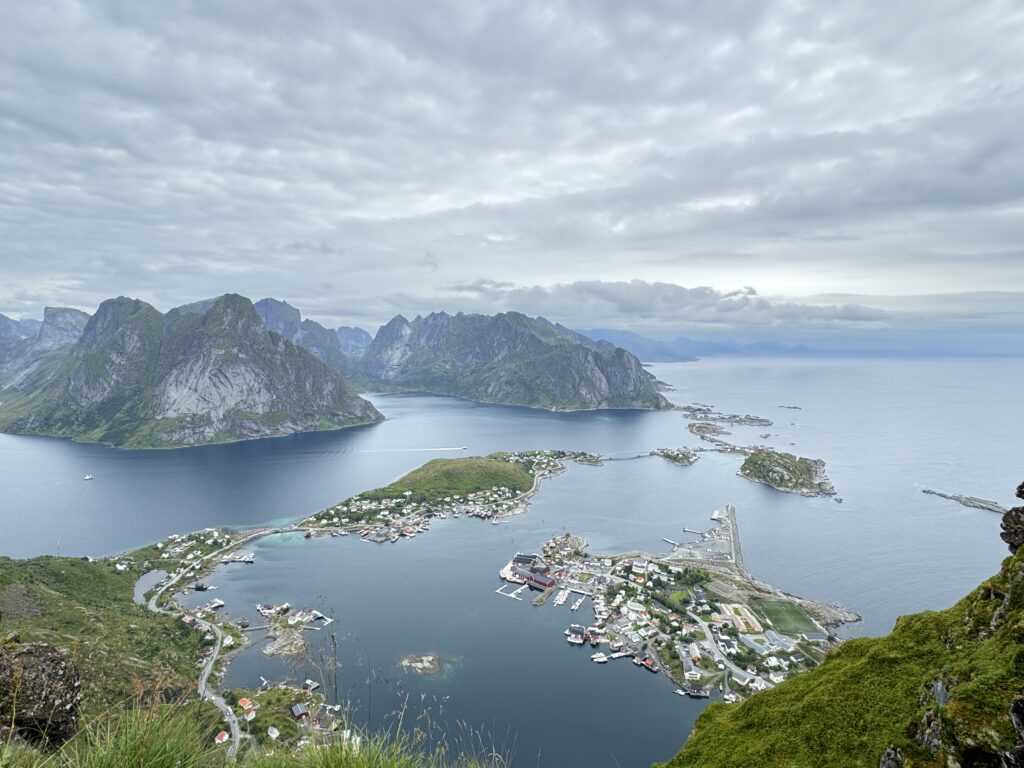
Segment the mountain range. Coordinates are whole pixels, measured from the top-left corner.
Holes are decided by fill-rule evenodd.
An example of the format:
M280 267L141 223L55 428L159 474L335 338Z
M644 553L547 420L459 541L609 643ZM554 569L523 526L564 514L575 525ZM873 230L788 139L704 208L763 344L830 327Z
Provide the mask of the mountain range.
M562 410L613 408L663 409L672 407L635 355L606 341L596 341L558 324L512 312L494 316L436 313L410 321L398 315L373 335L354 327L329 329L307 318L286 302L268 298L253 303L242 296L230 294L177 307L164 314L143 301L121 297L103 302L93 317L74 309L48 307L41 325L0 316L0 431L55 435L130 447L168 447L271 436L369 423L383 418L357 391L413 391L452 395L480 401Z
M73 339L83 315L72 310L49 310L36 338L23 352L8 361L1 394L0 429L10 432L55 435L128 447L168 447L281 435L370 423L383 418L369 402L360 397L340 373L303 348L267 329L249 299L230 293L220 298L175 309L165 315L143 301L121 297L103 302Z

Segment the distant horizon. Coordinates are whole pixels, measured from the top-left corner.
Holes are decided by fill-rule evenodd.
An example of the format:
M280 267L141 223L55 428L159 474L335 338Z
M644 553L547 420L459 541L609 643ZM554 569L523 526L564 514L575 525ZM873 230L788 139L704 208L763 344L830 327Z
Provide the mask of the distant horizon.
M621 317L602 323L600 318L573 319L528 307L495 307L486 312L476 307L461 309L442 307L399 310L384 319L370 320L359 315L337 318L309 315L300 303L270 295L256 298L231 290L254 303L267 297L285 303L299 311L304 320L312 320L328 328L355 327L374 335L398 314L410 319L437 312L493 315L503 312L515 312L556 323L580 333L610 332L635 334L642 340L668 345L680 338L700 343L748 346L766 345L789 348L778 352L826 356L899 356L1014 357L1024 355L1024 326L1017 326L1017 317L994 311L988 324L975 308L985 299L994 299L1005 307L1024 306L1024 292L965 292L942 295L892 296L880 297L843 295L844 300L881 300L890 306L911 305L937 306L943 304L960 307L937 318L924 310L895 312L856 303L840 305L803 305L758 298L763 310L792 313L794 309L825 312L812 321L788 325L780 323L714 323L674 326L645 324L642 318L631 323ZM144 297L118 294L145 302L162 312L218 297L192 298L165 308ZM843 322L832 316L841 313L862 314L871 320ZM0 314L17 321L40 322L42 317L25 317L0 310ZM59 306L93 314L97 308L71 304ZM741 298L757 297L750 288ZM764 354L749 349L745 354ZM959 324L956 334L949 332Z

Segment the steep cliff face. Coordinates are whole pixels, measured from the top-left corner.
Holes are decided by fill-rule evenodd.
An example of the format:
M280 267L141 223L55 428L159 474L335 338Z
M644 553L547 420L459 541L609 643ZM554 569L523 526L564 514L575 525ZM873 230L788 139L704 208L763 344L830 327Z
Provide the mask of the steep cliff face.
M654 409L671 407L657 391L655 382L632 354L611 345L584 344L542 319L532 319L518 313L506 313L493 316L435 313L409 321L400 314L380 329L361 360L362 371L369 380L388 388L451 394L476 400L557 409L636 408Z
M368 332L361 328L355 327L342 326L337 328L335 332L338 338L343 353L348 356L353 357L358 357L362 355L372 342L373 338Z
M72 347L80 338L89 319L89 314L70 308L47 307L44 311L44 319L35 335L28 335L28 326L21 325L27 336L14 353L9 355L6 362L0 354L0 376L4 388L18 389L39 384L36 378L38 372L45 368L45 363Z
M901 617L890 636L848 640L832 652L820 666L736 705L711 704L698 720L687 744L668 765L689 768L823 766L838 768L881 765L885 768L952 768L1021 766L1024 761L1024 553L1011 535L1011 555L998 573L950 609ZM1009 510L1007 520L1014 531L1015 511ZM1024 498L1024 484L1017 493Z
M315 321L302 319L300 311L285 302L269 298L265 298L255 303L255 308L267 329L279 334L295 344L308 350L322 361L347 375L352 372L352 364L347 354L343 351L341 342L336 332L326 328Z
M339 373L283 337L267 330L248 298L227 294L206 306L192 305L173 310L165 316L145 302L122 297L105 301L89 321L76 344L66 354L51 363L45 384L24 390L23 397L0 409L0 426L8 431L53 434L134 447L176 446L288 434L299 431L336 428L381 420L380 414L356 393Z

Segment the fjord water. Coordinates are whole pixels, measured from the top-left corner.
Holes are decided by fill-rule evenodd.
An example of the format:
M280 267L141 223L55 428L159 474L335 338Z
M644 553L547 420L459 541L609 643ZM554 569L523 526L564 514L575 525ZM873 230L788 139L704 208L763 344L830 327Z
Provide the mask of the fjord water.
M392 546L372 546L352 539L273 537L256 545L257 565L221 569L210 579L236 615L250 613L255 602L286 600L332 612L341 647L340 685L356 702L357 714L379 723L401 703L404 690L426 698L412 714L482 728L498 741L514 740L520 765L640 765L668 757L686 736L701 705L674 696L666 682L619 661L601 667L565 643L560 630L575 617L567 608L534 607L496 595L496 571L514 551L532 549L563 529L586 536L596 551L664 550L663 537L682 539L682 527L705 528L710 511L730 502L736 505L746 563L755 576L792 592L841 604L865 616L863 622L843 629L845 635L885 633L899 614L949 605L997 569L1005 550L998 537L998 515L922 494L922 488L987 497L1008 506L1024 469L1024 404L1016 394L1024 369L1020 359L712 359L696 363L652 366L659 378L675 386L671 400L771 418L774 427L730 427L734 443L761 443L824 460L844 504L783 494L737 477L738 457L706 453L693 467L681 468L653 458L609 462L603 467L577 467L547 483L527 514L499 527L467 519L436 522L429 534ZM217 525L248 526L300 517L365 489L386 483L430 458L547 447L581 449L624 458L657 447L700 446L679 413L610 412L557 414L425 396L379 396L372 399L389 421L354 430L176 451L129 452L50 439L0 436L0 555L111 554L179 532ZM393 665L403 653L433 651L462 659L449 674L436 679L401 677ZM244 651L232 666L228 684L258 683L260 674L275 680L289 671L254 648ZM378 682L366 686L368 664Z

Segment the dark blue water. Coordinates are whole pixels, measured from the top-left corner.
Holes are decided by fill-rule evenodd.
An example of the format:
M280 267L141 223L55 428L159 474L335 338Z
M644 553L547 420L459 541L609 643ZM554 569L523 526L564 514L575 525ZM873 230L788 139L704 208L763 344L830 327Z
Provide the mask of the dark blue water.
M682 527L703 528L710 511L728 502L736 504L747 565L756 576L793 592L841 603L866 617L846 634L883 634L899 614L947 606L997 569L1005 550L998 537L998 516L921 494L922 487L987 497L1008 505L1024 473L1024 403L1016 391L1024 373L1022 360L710 360L653 368L659 377L677 386L671 399L772 418L774 428L733 428L736 443L763 442L825 461L844 503L785 495L736 477L739 459L710 453L687 469L653 459L609 463L602 468L578 467L547 484L529 512L507 527L453 519L410 542L384 548L338 538L311 542L268 540L257 547L258 565L216 575L234 611L267 599L323 605L340 617L335 627L349 645L365 644L370 666L382 677L404 652L438 650L464 659L450 678L406 680L406 685L430 696L450 696L447 710L488 731L500 743L513 732L521 765L556 765L586 760L597 765L636 765L667 757L686 735L697 706L674 696L663 682L632 668L594 665L567 647L559 633L572 614L497 597L495 572L510 553L566 529L588 537L597 550L660 549L661 537L678 538ZM380 486L432 457L551 447L626 454L666 446L699 445L678 413L549 413L423 396L373 397L388 422L354 430L179 451L130 452L47 439L0 436L0 553L21 556L50 552L98 555L121 551L167 535L214 525L245 526L297 518L369 487ZM261 670L269 677L289 671L247 651L232 668L232 680L249 682ZM366 679L366 659L344 656L342 685L368 717L371 703L350 686ZM375 723L401 701L390 677L373 705Z

